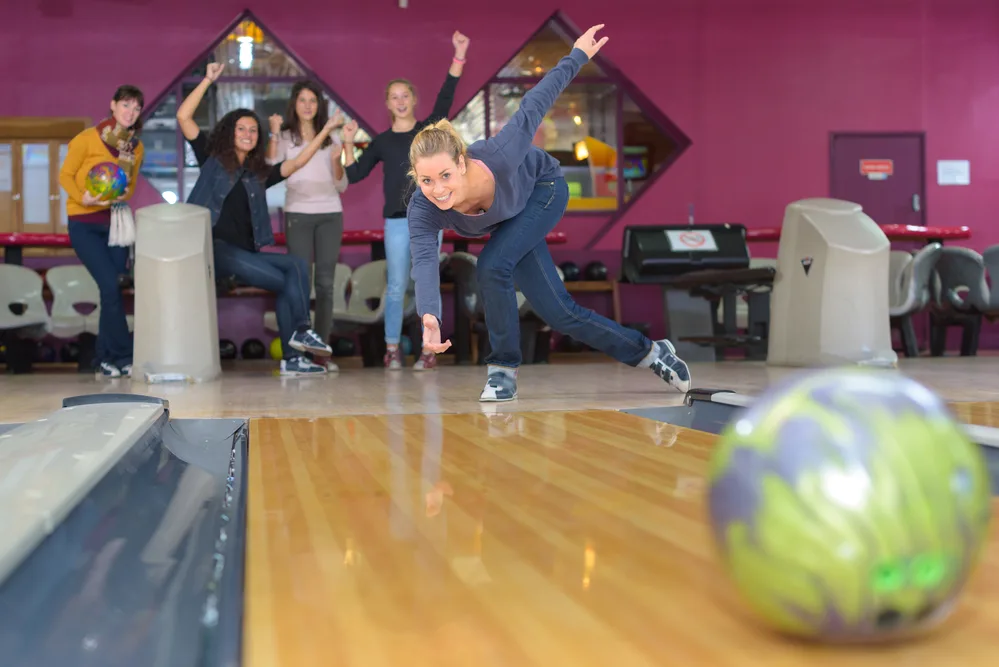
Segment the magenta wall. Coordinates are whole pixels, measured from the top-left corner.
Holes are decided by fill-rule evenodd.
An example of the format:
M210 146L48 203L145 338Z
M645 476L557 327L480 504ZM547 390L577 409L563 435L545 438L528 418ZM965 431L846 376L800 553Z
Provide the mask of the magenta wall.
M694 146L603 237L595 237L607 218L571 216L559 227L570 235L570 246L553 250L557 260L600 258L615 268L623 225L686 221L687 204L695 204L698 222L741 222L751 227L779 224L785 205L796 198L828 195L828 136L830 131L924 130L927 134L927 215L930 225L971 225L975 235L968 245L977 249L999 242L999 150L999 4L992 0L645 0L617 3L609 13L603 0L579 0L561 5L544 0L510 0L500 3L412 0L405 11L390 1L360 3L331 0L237 1L48 0L37 3L13 3L0 27L0 57L9 73L0 105L2 115L101 115L111 92L120 82L132 81L153 97L247 6L376 130L384 129L383 85L390 77L406 76L418 85L426 112L450 60L449 32L459 28L472 38L469 61L458 90L457 111L555 9L572 7L567 16L581 27L604 21L611 40L603 52L691 137ZM379 226L380 182L376 179L350 188L346 198L348 228ZM935 186L935 160L944 158L971 160L972 185L966 187ZM657 293L642 289L626 300L626 319L661 320ZM754 246L755 255L774 253L776 247ZM641 312L651 299L655 316ZM994 337L986 324L982 344Z

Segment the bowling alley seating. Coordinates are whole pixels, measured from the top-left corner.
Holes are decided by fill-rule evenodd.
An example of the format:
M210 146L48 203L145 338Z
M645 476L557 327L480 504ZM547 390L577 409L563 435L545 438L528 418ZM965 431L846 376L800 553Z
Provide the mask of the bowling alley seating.
M919 353L918 342L911 317L924 309L930 301L931 295L930 285L931 277L943 247L941 243L929 243L914 253L899 250L891 251L889 261L889 295L890 303L889 312L892 327L899 330L902 342L904 354L908 357L917 357Z
M36 271L22 266L10 264L0 264L0 340L6 348L7 367L15 373L30 372L34 353L35 343L47 334L51 325L51 320L43 299L43 280Z
M477 256L470 253L457 251L452 253L448 259L449 268L454 278L456 303L470 322L473 334L477 340L476 351L476 364L484 364L490 349L483 308L477 280ZM516 296L521 323L521 346L524 363L537 363L547 361L547 352L550 346L551 330L535 313L524 295L518 289ZM560 277L564 280L562 271L556 267Z
M999 246L992 246L980 254L968 248L949 246L943 248L936 264L932 285L930 350L933 356L944 356L947 334L951 327L962 328L960 356L973 356L977 354L982 317L992 321L999 317L999 287L996 282L999 277ZM988 278L994 283L990 289Z
M333 311L334 323L347 311L348 293L351 281L352 268L344 263L338 263L335 268L333 290ZM264 327L268 332L278 333L278 328L275 311L269 310L264 313ZM311 284L310 301L314 301L316 297L314 277L309 279ZM315 311L310 309L310 319L315 322ZM312 270L314 275L314 264Z

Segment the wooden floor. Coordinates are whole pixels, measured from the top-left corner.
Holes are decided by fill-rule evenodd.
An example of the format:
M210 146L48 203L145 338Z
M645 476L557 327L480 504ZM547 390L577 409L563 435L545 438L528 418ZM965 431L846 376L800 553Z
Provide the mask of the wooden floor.
M833 649L791 642L757 626L742 606L715 558L704 516L704 480L714 436L623 413L619 409L677 405L682 400L651 373L612 363L572 363L522 368L517 402L496 405L476 401L484 380L484 368L444 366L426 373L355 369L320 378L287 379L276 376L274 361L227 366L221 379L200 385L148 385L128 379L109 381L62 371L0 377L0 422L21 422L46 416L67 396L103 392L132 392L168 398L172 417L251 417L244 661L247 667L324 666L588 666L867 665L992 665L999 645L999 536L994 531L985 558L954 617L930 639L883 649ZM961 420L999 427L999 357L904 360L900 369L946 398ZM755 394L795 370L737 362L692 366L694 385Z
M804 665L993 665L999 641L999 533L994 530L989 549L962 602L948 622L929 638L887 648L830 648L793 642L758 626L744 610L715 557L704 517L704 477L714 435L658 424L640 417L608 411L500 413L496 414L359 416L318 419L264 419L251 421L244 659L247 667L318 665L357 667L408 666L625 666L758 665L797 667Z
M515 402L483 406L477 399L486 378L483 366L442 366L431 372L395 371L355 368L318 378L282 378L276 375L276 361L225 364L221 379L199 385L178 384L147 385L132 379L95 380L93 375L68 372L39 372L28 375L0 375L0 424L38 418L58 408L63 397L100 392L133 392L169 399L173 417L322 417L357 414L481 413L483 409L498 412L640 408L680 404L682 398L647 370L635 369L613 362L563 363L527 366L520 369L519 398ZM921 359L901 362L901 369L951 401L999 401L999 356L968 358ZM730 389L754 395L797 369L772 368L757 362L731 362L716 364L692 364L693 386Z

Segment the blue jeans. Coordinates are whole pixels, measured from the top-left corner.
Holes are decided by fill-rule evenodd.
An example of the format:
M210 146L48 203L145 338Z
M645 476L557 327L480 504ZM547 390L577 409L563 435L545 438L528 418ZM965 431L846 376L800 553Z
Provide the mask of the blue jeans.
M411 279L410 235L407 218L386 218L384 238L387 266L387 287L385 299L384 320L385 342L390 345L398 345L401 337L405 296L408 290ZM438 254L442 243L443 231L439 232Z
M251 252L214 238L214 259L216 276L225 277L231 276L248 285L276 293L275 311L284 359L291 359L301 355L287 344L298 328L310 326L310 272L306 261L295 255L274 253Z
M559 178L553 181L538 181L523 211L514 217L501 223L491 235L478 259L476 273L483 304L491 351L485 360L487 364L516 368L522 363L519 318L515 284L524 295L538 316L553 329L568 335L630 366L637 366L652 348L653 342L638 331L623 326L575 303L559 277L545 238L560 220L567 206L569 195L565 179Z
M67 225L71 244L81 262L98 285L100 296L99 329L96 342L96 363L109 363L120 368L133 363L134 338L128 327L118 276L126 273L129 251L127 247L108 247L109 224L78 222L70 220Z

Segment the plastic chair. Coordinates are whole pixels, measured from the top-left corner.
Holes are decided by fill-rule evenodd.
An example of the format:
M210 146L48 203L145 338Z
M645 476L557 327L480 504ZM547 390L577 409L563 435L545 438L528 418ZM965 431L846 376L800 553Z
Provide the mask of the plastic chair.
M889 261L889 314L893 327L899 329L902 340L905 356L916 357L919 353L917 340L911 316L923 309L930 302L930 279L943 247L941 243L930 243L914 254L904 251L891 251Z
M37 272L23 266L11 264L0 264L0 330L14 331L34 337L41 337L50 330L50 317L43 299L43 280Z
M51 268L46 272L45 279L53 296L51 315L51 331L54 336L65 339L72 338L85 332L96 333L99 329L100 307L100 294L98 284L83 265L65 265ZM85 315L76 309L76 305L92 305L94 310Z

